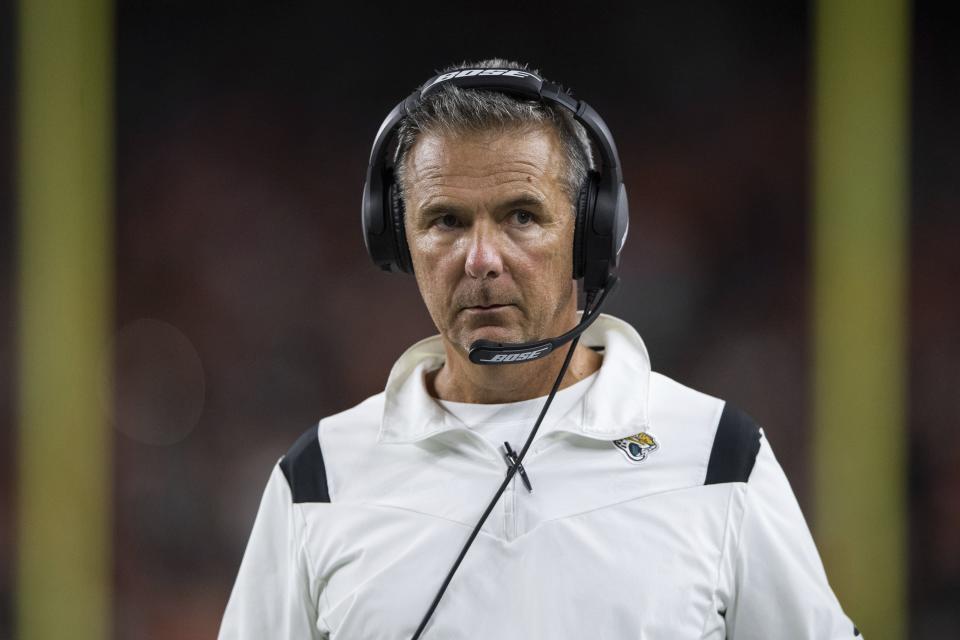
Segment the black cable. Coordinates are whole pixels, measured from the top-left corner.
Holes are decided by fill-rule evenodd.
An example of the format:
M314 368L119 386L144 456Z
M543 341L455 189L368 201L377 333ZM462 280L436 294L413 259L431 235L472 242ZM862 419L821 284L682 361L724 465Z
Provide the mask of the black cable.
M481 530L483 525L518 470L557 392L569 365L580 338L579 334L571 343L566 355L559 373L532 430L517 457L514 464L508 467L507 474L492 500L489 504L464 545L421 622L410 640L418 640L432 616L453 577L473 542ZM585 303L585 308L581 318L580 324L586 322L597 310L591 308L597 292L588 292Z

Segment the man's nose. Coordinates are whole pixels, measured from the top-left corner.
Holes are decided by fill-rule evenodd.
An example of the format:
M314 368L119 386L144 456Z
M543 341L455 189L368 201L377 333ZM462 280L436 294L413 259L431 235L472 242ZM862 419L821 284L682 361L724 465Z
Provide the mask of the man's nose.
M479 279L496 278L502 273L503 267L500 247L495 230L491 229L486 223L482 222L474 224L468 240L469 244L465 267L466 272L470 277Z

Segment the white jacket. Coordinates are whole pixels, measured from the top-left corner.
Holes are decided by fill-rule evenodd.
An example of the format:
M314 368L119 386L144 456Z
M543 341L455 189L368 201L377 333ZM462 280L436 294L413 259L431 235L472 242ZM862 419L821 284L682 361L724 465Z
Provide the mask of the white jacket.
M807 526L785 476L762 432L744 412L651 371L645 345L630 325L604 315L583 335L582 344L604 347L603 365L583 400L556 424L540 431L523 463L536 489L529 494L515 476L465 558L422 637L437 640L475 639L520 640L592 638L605 640L834 639L860 637L831 590ZM447 412L424 390L423 373L441 365L444 355L438 336L413 345L393 366L385 391L307 431L272 470L222 625L221 639L326 638L339 640L410 639L460 549L507 471L502 453Z

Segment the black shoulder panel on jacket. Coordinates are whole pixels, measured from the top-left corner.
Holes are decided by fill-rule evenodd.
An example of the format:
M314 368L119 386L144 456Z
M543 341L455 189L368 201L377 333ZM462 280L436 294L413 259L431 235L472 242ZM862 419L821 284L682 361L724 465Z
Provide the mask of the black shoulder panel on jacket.
M317 502L330 502L325 467L317 433L317 427L313 426L301 435L280 461L280 467L289 485L294 503Z
M734 482L746 482L749 478L759 451L761 434L759 427L750 416L727 402L724 408L718 424L705 478L704 485Z

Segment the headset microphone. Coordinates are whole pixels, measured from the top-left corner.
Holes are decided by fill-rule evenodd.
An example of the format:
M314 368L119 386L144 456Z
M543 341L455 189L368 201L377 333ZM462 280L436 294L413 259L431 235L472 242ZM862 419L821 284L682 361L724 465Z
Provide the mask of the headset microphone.
M546 356L559 347L579 336L590 326L599 315L599 311L608 296L619 284L619 278L613 274L609 274L598 299L591 310L591 299L587 301L581 322L571 330L555 338L525 343L499 343L487 340L478 340L471 345L468 357L473 364L496 365L529 362Z

